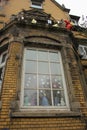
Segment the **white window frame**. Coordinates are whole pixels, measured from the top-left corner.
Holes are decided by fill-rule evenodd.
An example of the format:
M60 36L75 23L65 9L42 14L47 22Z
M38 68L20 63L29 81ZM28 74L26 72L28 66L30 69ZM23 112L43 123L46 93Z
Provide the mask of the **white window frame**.
M3 80L4 72L6 61L7 57L6 55L5 59L3 63L2 61L4 54L7 54L7 51L3 51L5 52L1 53L0 58L0 69L3 69L3 73L2 80L0 80L0 92L1 90Z
M31 7L33 8L42 9L42 3L34 1L33 3L31 0ZM36 5L39 4L41 5Z
M87 53L85 49L86 48L87 50L87 46L81 45L79 45L78 50L79 53L82 57L82 59L87 59Z
M23 106L24 94L23 89L24 91L24 81L25 67L25 54L27 49L37 49L35 48L28 48L28 47L24 49L24 53L23 62L22 71L21 86L21 90L20 105L20 110L38 110L36 109L40 110L38 109L42 110L46 110L44 109L48 110L46 109L55 110L70 110L69 102L68 95L67 91L65 78L64 73L63 64L62 63L62 59L60 51L50 50L49 48L49 50L54 52L58 52L60 56L60 60L61 68L60 68L62 72L62 78L63 82L64 92L66 104L66 106L44 106L46 107L42 106ZM41 50L44 51L42 50L46 51L46 49L39 49L37 50Z

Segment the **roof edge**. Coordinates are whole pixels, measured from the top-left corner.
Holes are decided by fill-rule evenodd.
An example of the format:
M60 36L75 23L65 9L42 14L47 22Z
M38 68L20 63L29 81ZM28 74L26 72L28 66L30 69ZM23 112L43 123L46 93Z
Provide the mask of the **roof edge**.
M71 10L62 6L57 2L55 0L51 0L54 4L64 11L69 13L70 11Z

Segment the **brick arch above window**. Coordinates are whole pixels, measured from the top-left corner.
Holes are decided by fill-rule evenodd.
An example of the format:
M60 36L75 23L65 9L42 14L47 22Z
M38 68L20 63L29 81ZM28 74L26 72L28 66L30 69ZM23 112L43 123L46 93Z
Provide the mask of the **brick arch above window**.
M25 37L24 41L26 44L26 42L39 43L46 44L55 45L59 44L57 45L61 44L61 41L55 38L43 35L42 36L40 35L41 36L37 35L32 35L34 36L29 36Z

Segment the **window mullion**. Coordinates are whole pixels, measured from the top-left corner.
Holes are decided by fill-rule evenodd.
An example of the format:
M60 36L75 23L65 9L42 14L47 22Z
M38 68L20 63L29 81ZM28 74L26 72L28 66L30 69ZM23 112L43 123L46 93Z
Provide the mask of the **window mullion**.
M53 100L53 96L52 85L52 81L51 72L50 61L49 50L48 52L48 60L49 66L49 70L50 82L51 91L51 95L52 107L54 105Z
M2 53L0 56L0 64L1 66L2 57Z
M22 73L22 86L21 90L22 88L21 95L21 106L23 106L24 102L24 93L25 89L24 88L24 84L25 72L25 64L26 62L25 57L26 53L26 49L25 47L24 52L23 62Z
M38 73L39 75L38 70L38 49L37 52L37 61L36 59L37 63L37 106L39 106L39 82L38 79L39 81L38 76L39 78Z

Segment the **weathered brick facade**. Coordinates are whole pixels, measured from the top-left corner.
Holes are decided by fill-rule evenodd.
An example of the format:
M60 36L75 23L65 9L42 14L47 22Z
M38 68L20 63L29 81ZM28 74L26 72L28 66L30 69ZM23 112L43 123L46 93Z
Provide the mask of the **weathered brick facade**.
M69 31L64 28L56 28L52 26L40 24L29 24L14 20L14 21L10 23L2 29L1 28L0 35L1 33L0 40L0 53L7 50L7 58L6 62L4 75L1 92L0 97L0 130L87 130L87 105L85 89L83 89L87 87L86 81L87 77L87 60L81 60L78 54L75 46L75 42L77 43L76 39L71 31ZM27 110L25 111L20 109L21 88L22 84L21 85L22 75L23 58L24 48L26 47L34 47L48 49L60 50L63 62L64 72L66 83L69 100L70 109L68 110L46 110L42 111L38 110L34 112L35 111ZM84 74L85 71L85 76Z

